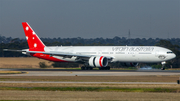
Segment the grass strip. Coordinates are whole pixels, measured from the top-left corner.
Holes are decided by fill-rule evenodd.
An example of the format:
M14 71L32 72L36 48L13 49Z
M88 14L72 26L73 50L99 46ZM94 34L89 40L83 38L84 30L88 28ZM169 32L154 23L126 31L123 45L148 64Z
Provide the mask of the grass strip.
M112 91L127 92L163 92L176 93L180 93L180 87L179 89L169 88L125 88L109 87L0 87L0 90L17 90L30 91L34 90L43 91L99 91L97 92L102 91Z
M20 74L24 72L18 71L0 71L0 74Z
M178 80L180 76L179 75L163 76L159 75L151 76L95 76L97 77L91 76L1 76L0 74L0 81L66 81L83 82L177 82L177 80Z
M1 101L33 101L31 100L0 100ZM38 100L37 99L37 101L38 101Z

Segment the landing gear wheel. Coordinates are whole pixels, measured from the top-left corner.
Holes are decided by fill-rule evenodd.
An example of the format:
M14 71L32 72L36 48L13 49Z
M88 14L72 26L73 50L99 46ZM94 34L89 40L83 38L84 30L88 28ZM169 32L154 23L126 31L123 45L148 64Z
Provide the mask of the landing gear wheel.
M163 68L162 66L161 70L165 70L164 66Z
M85 67L83 66L82 65L81 70L85 70Z
M93 70L93 68L91 67L82 66L81 69L82 70Z
M106 70L110 70L110 66L105 67L108 69Z
M165 62L161 62L162 66L161 70L165 70L165 66L166 62L164 61Z
M108 67L100 67L99 70L110 70L110 66L106 66Z

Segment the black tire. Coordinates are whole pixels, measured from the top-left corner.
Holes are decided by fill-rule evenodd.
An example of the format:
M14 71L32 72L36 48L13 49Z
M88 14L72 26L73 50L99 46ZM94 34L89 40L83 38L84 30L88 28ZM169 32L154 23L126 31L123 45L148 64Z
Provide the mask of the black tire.
M84 70L85 69L83 65L81 68L81 70Z
M165 70L164 66L163 68L162 66L161 70Z
M107 70L110 70L110 66L107 66Z

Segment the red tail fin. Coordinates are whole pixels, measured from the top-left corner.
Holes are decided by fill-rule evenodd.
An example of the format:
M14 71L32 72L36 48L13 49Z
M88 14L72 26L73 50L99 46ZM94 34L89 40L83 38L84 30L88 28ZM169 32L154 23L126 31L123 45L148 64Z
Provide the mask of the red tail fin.
M44 46L44 44L36 34L27 22L22 22L22 24L25 34L28 44L29 47L29 51L44 51L45 44Z

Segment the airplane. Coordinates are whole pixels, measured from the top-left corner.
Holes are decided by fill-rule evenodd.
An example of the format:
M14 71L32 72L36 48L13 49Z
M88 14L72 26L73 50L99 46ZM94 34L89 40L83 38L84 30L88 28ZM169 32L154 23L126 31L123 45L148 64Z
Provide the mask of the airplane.
M22 22L22 25L25 33L26 39L28 43L29 49L18 50L4 49L4 51L10 51L23 52L21 53L42 59L43 59L56 62L74 62L78 63L83 64L85 65L81 67L81 70L91 70L95 67L98 67L100 71L101 70L110 70L110 68L107 63L113 62L112 63L116 62L120 62L123 66L128 66L134 67L138 65L140 63L156 63L161 62L163 71L165 69L164 65L166 64L166 61L170 60L176 57L176 55L170 50L162 47L154 46L46 46L37 35L27 22Z

